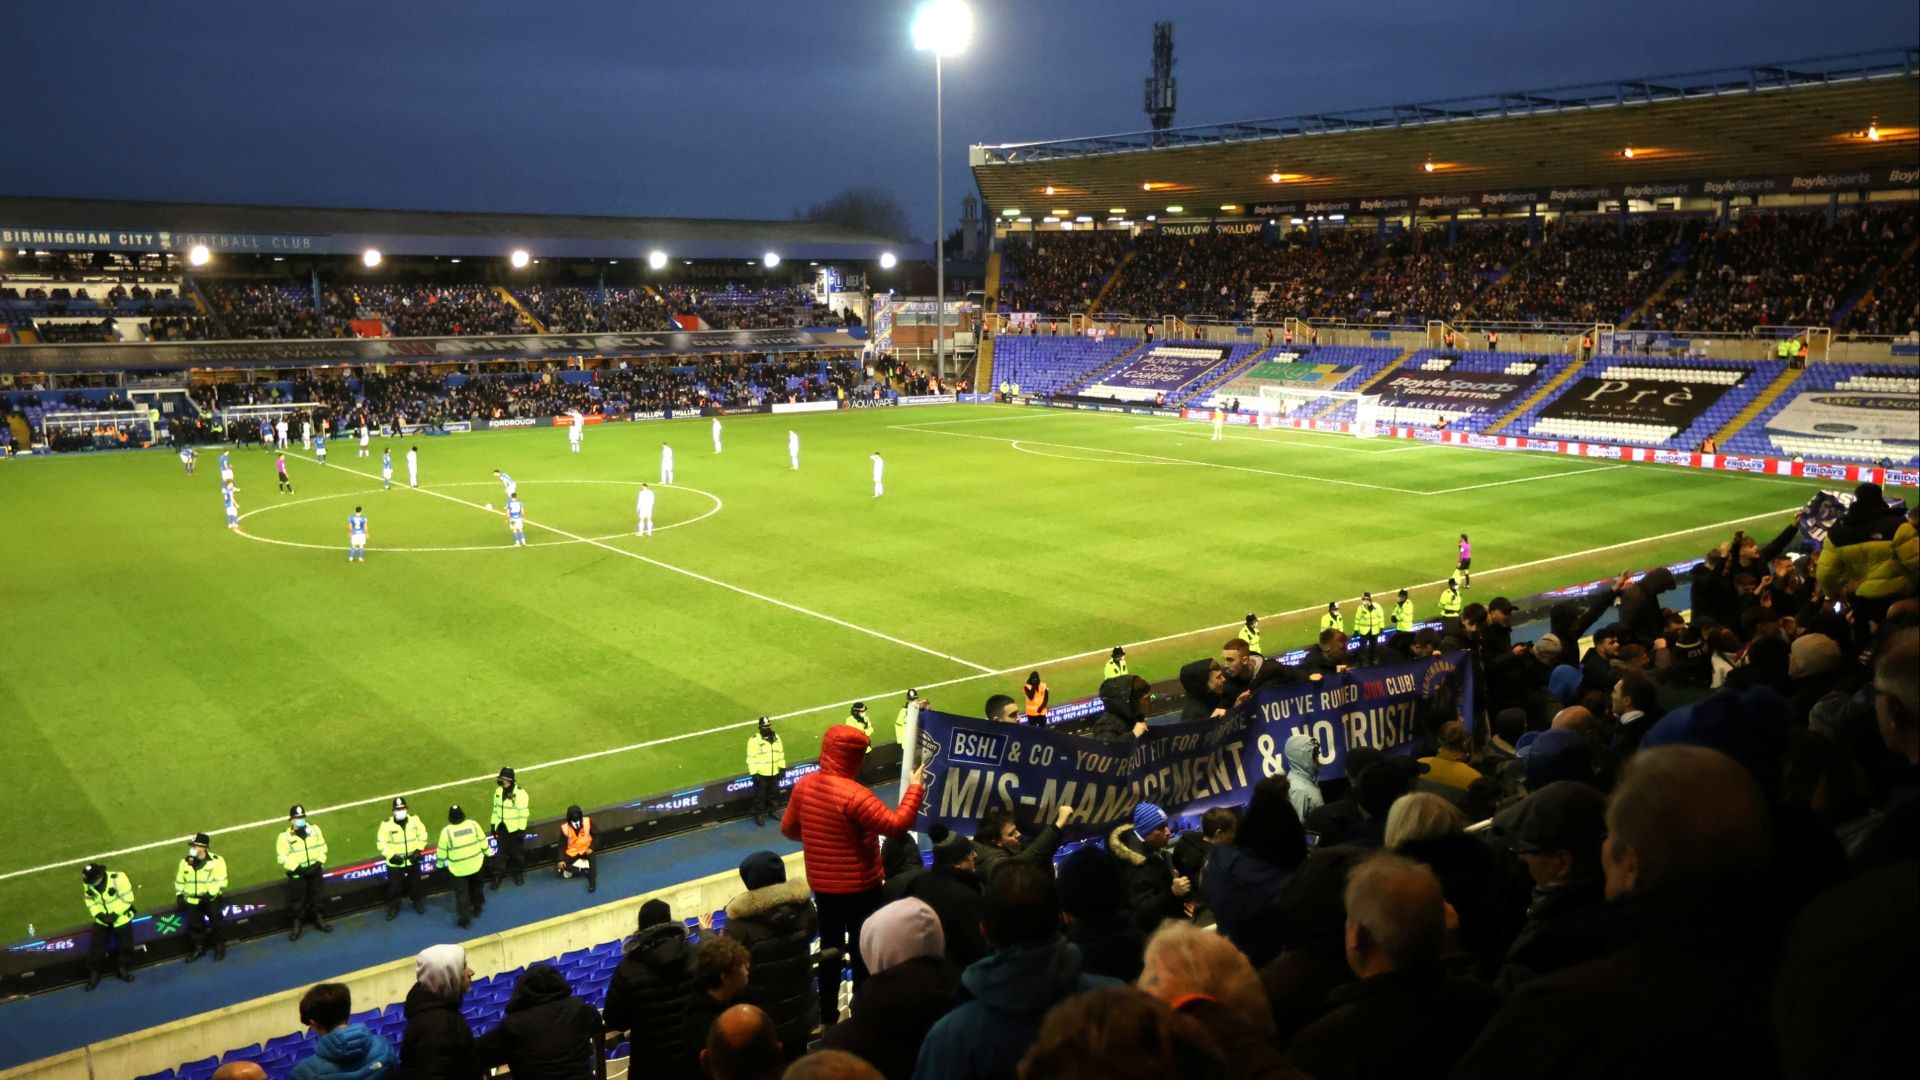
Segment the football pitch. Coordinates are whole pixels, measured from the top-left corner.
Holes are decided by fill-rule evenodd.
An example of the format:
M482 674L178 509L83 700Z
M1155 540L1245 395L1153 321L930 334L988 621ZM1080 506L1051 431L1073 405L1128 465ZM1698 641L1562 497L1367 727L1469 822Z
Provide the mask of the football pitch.
M277 492L269 453L233 450L243 531L225 529L214 447L189 479L172 453L88 454L0 463L7 540L0 561L0 729L11 790L0 804L0 941L84 922L77 865L103 855L132 876L143 910L172 905L171 877L186 836L209 831L238 884L277 879L272 840L296 801L325 829L335 863L373 858L373 832L396 793L436 829L452 801L484 814L495 771L515 765L541 819L741 772L744 739L761 713L779 720L791 762L814 756L818 733L865 699L883 739L909 686L941 708L968 715L1039 667L1060 702L1094 693L1109 649L1125 643L1134 672L1159 681L1217 646L1248 611L1260 613L1269 647L1304 642L1326 601L1413 587L1420 617L1430 618L1461 531L1474 538L1474 599L1523 594L1697 554L1741 527L1768 535L1818 482L1289 431L1237 430L1215 443L1208 426L1167 419L987 405L728 418L718 456L704 419L589 427L582 455L554 428L373 442L371 459L335 438L328 467L290 450L293 495ZM659 488L655 536L633 536L637 485L657 481L661 441L676 447L677 485ZM529 547L510 544L494 468L514 475L526 507ZM347 562L347 517L360 506L370 521L366 562ZM419 446L422 488L406 489L406 446ZM886 458L886 495L872 497L870 453ZM392 446L397 484L382 491L378 456ZM788 468L787 430L802 437L801 469Z

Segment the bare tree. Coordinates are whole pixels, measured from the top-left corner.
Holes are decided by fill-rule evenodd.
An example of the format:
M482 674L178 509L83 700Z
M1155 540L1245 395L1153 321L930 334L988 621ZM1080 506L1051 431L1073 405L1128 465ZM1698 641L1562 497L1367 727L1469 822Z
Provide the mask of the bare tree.
M795 220L834 225L855 232L901 241L912 240L908 215L900 203L890 192L871 186L860 186L846 189L831 197L794 213Z

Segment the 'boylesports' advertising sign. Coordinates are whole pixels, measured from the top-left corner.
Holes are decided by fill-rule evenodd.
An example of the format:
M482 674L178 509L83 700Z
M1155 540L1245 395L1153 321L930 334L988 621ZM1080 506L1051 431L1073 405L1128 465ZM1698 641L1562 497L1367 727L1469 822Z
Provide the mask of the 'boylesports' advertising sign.
M1727 392L1728 384L1659 379L1590 377L1581 379L1542 411L1540 419L1648 425L1684 431Z
M1483 413L1504 414L1537 384L1538 375L1509 375L1500 373L1439 371L1396 373L1382 391L1382 406L1436 410L1459 416L1470 416Z
M1886 392L1860 392L1833 391L1804 393L1796 397L1766 423L1769 435L1780 436L1873 440L1900 445L1910 454L1920 439L1920 396Z
M1449 692L1460 694L1462 716L1472 716L1472 675L1464 653L1450 653L1424 660L1330 675L1319 681L1265 688L1245 707L1220 718L1154 726L1143 740L1107 741L1033 726L1000 724L928 710L922 712L915 758L928 764L928 790L920 813L924 826L936 821L969 835L987 810L1010 807L1022 821L1051 821L1062 804L1077 809L1069 840L1098 835L1128 816L1137 801L1155 802L1174 815L1190 815L1211 807L1244 805L1254 783L1285 773L1284 745L1295 732L1315 738L1321 780L1344 777L1347 751L1366 746L1394 755L1409 755L1418 736L1417 713L1422 703Z

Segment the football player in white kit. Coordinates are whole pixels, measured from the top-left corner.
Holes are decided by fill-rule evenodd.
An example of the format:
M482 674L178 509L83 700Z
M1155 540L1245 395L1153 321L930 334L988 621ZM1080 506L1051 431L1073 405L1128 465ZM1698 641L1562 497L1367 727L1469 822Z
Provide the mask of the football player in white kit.
M370 432L367 424L363 421L358 427L357 433L358 439L358 452L357 457L362 459L370 458Z
M277 440L277 448L283 450L288 447L289 426L286 416L282 415L277 421L275 425Z
M415 488L419 487L417 479L417 447L410 447L406 454L406 464L408 475L409 487Z
M643 482L637 496L636 505L637 522L636 536L651 536L654 530L653 515L656 494L647 484Z
M871 456L873 468L873 497L880 497L884 494L883 480L885 463L879 452L875 451Z
M569 439L570 453L581 453L584 431L584 416L579 412L574 410L570 412Z
M789 430L787 434L788 449L791 469L796 471L799 467L800 451L800 441L797 432Z
M714 449L714 453L718 454L722 452L722 427L721 420L716 415L711 422L711 431Z
M674 483L674 452L670 445L663 442L661 447L660 470L660 483L667 485Z

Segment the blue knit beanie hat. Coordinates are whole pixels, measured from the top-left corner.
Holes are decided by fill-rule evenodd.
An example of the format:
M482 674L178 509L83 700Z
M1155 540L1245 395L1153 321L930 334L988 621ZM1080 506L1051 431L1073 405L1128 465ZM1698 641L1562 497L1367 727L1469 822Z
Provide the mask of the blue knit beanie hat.
M1168 816L1160 806L1149 802L1139 802L1134 809L1132 817L1134 829L1138 835L1143 836L1153 832L1168 822Z

